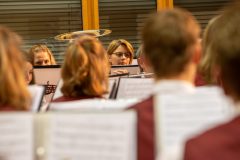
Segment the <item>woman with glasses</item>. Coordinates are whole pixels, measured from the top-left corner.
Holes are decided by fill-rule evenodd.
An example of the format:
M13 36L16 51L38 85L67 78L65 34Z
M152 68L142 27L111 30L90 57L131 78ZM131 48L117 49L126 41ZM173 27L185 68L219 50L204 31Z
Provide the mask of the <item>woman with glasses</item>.
M109 59L110 64L113 65L128 65L132 63L133 58L134 50L131 44L127 41L123 39L119 39L117 40L113 40L109 45L107 51Z

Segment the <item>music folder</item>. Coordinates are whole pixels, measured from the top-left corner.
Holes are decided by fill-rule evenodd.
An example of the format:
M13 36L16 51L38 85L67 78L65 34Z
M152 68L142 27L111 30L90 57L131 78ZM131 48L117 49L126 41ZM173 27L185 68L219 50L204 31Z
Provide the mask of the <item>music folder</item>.
M113 75L117 76L119 74L115 73L115 71L120 70L126 70L127 72L128 73L123 73L122 72L123 76L130 75L135 75L140 73L141 72L139 66L140 65L112 65L111 68L110 76L115 76Z
M183 155L184 147L186 140L203 132L219 124L229 120L232 116L231 104L226 98L219 87L198 87L195 91L190 93L167 94L158 94L155 98L154 105L156 125L157 152L158 158L157 160L166 159L181 159Z
M43 86L35 85L32 85L28 86L28 89L31 95L32 100L31 107L31 111L36 112L40 111L43 97L45 92L45 87Z
M35 114L20 112L4 112L0 113L0 123L1 125L0 130L1 134L0 141L0 155L1 159L14 160L30 160L39 159L54 160L58 159L63 160L77 160L81 159L94 160L110 160L114 159L123 160L136 160L136 116L134 111L127 111L125 112L103 112L59 113Z
M147 97L153 93L153 88L154 82L153 78L129 78L121 77L118 82L117 88L115 93L114 98L119 99L125 99L132 98L139 99L143 99Z
M50 102L56 89L58 82L61 76L61 66L59 65L52 65L48 66L34 66L34 70L33 70L35 78L35 82L37 85L41 85L45 86L45 95L44 97L47 102Z

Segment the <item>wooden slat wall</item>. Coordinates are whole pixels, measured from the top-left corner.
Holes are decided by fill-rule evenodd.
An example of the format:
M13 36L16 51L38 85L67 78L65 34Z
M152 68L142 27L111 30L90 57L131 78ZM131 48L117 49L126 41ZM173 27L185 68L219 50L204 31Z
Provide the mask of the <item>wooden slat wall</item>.
M221 9L231 1L229 0L174 0L174 7L179 7L184 8L192 12L193 16L194 15L201 25L202 29L204 30L209 21L209 20L218 15L221 13Z
M53 37L59 34L73 31L82 30L82 21L81 4L81 0L19 0L0 0L0 24L7 26L14 30L22 36L24 40L25 44L23 48L27 50L34 44L43 43L48 45L53 52L57 62L61 64L63 59L63 54L67 44L66 42L59 42L54 40Z
M106 48L108 45L112 40L122 38L128 40L134 47L135 51L135 53L141 42L140 40L141 28L142 30L144 20L147 18L150 13L156 12L157 8L156 0L99 0L99 9L100 25L100 29L108 29L112 30L112 33L108 36L101 38Z

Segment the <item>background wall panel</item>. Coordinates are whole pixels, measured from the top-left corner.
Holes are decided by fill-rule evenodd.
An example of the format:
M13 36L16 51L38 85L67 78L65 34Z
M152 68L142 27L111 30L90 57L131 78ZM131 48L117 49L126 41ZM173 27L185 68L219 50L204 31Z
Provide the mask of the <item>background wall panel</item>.
M101 38L101 39L106 47L108 46L108 45L112 40L122 38L128 40L134 47L135 51L136 51L140 44L140 35L144 20L147 18L150 13L156 12L157 8L157 4L156 0L99 0L99 9L100 25L100 29L108 29L112 30L112 33L108 36Z
M38 0L34 1L30 0L0 0L0 24L7 26L14 30L22 36L25 42L24 49L28 50L32 45L40 43L47 44L53 52L56 59L58 63L62 63L63 57L63 53L66 47L67 43L65 42L58 42L52 38L57 35L62 33L75 31L82 30L82 21L81 4L81 0Z
M190 11L194 15L201 25L202 29L204 29L208 23L209 20L216 16L220 14L223 7L227 5L231 0L174 0L174 7L179 7L184 8Z

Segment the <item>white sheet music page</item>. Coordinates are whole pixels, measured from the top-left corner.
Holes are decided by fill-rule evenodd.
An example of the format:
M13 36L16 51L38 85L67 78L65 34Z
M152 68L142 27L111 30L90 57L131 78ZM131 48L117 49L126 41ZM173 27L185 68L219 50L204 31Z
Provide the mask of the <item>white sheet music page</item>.
M214 87L207 87L198 89L193 93L186 94L158 95L156 98L156 118L157 122L156 124L157 136L158 152L161 158L167 160L172 160L181 159L182 154L185 141L193 136L202 132L218 124L223 122L228 119L231 115L230 110L230 105L221 92L218 88Z
M136 117L134 112L130 111L129 112L113 113L91 113L69 114L55 114L51 115L49 120L50 124L49 136L48 145L48 160L80 160L78 159L85 160L136 160L136 143L135 139L136 123Z
M115 79L109 79L108 89L108 93L103 95L103 97L109 99L110 97L110 95L112 91L115 87L114 85L116 85L116 81L118 80Z
M32 115L24 113L13 113L4 112L0 113L0 135L1 133L0 140L0 159L3 160L33 160L33 122Z
M52 100L53 98L53 100L62 96L64 95L62 94L61 90L63 83L63 81L64 80L60 79L57 85L56 90L54 94Z
M54 111L92 111L109 110L124 110L129 107L137 103L138 101L138 99L120 99L116 100L106 99L94 98L96 99L88 99L80 100L65 102L55 102L50 104L49 110Z
M32 100L31 109L34 112L38 112L40 106L44 95L44 87L42 86L35 85L31 85L29 86L28 87L29 92L30 90Z
M121 78L119 84L120 82L117 95L117 98L137 98L142 99L148 97L153 91L154 80L151 78Z

